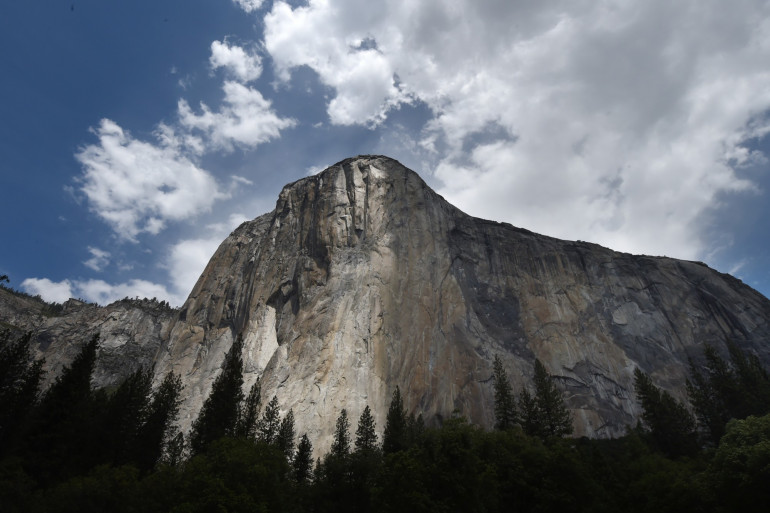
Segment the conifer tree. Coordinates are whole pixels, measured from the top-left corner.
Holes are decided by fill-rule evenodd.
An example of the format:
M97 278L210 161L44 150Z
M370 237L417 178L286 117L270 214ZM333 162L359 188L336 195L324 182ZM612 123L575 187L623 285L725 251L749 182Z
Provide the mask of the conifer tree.
M540 417L536 402L534 398L531 394L528 389L525 388L520 392L518 409L520 413L520 422L525 433L530 436L542 436L542 432L540 424Z
M494 379L495 413L495 429L500 430L506 430L512 428L518 421L515 400L507 374L499 357L496 355L493 363Z
M375 451L377 448L377 436L375 430L375 423L370 409L368 405L366 405L359 419L359 420L356 432L355 449L358 453Z
M257 439L262 442L269 444L275 443L280 426L280 417L278 400L276 396L274 396L267 405L262 417L259 422L257 428Z
M299 483L304 483L310 480L312 473L312 467L313 463L312 454L312 445L306 434L303 434L298 445L296 454L292 463L294 479Z
M11 333L6 330L0 334L0 455L7 446L7 443L16 433L21 423L30 412L36 402L42 376L42 360L35 361L30 350L31 331L15 340L11 340Z
M334 437L331 447L331 454L335 456L346 456L350 451L349 422L346 409L342 409L336 423Z
M73 475L83 472L95 464L103 461L102 445L94 442L99 440L99 423L93 421L98 415L91 385L91 378L95 365L99 339L99 335L94 335L83 347L70 365L64 367L63 371L45 393L32 416L31 437L28 441L32 458L39 467L34 470L42 481Z
M387 414L383 437L383 453L393 453L407 449L407 416L398 385L393 394L389 409Z
M194 455L202 452L212 442L222 437L234 435L238 419L241 402L243 398L242 386L243 382L242 339L238 337L225 357L222 371L216 378L212 386L212 391L204 403L197 419L193 424L190 436L190 446Z
M289 461L291 461L294 455L295 437L294 415L292 410L290 410L281 422L276 439L276 444L280 450L284 453Z
M704 350L705 364L703 371L690 361L691 376L687 384L689 399L695 410L700 425L707 435L713 445L717 445L723 434L727 423L732 418L741 419L751 415L761 415L770 412L770 375L762 366L760 360L754 355L744 353L734 342L727 342L730 359L729 363L721 357L713 346L707 345Z
M534 370L535 399L539 416L539 421L544 437L550 437L554 436L558 437L572 434L572 421L571 416L564 403L561 391L555 385L552 379L540 361L536 358Z
M241 408L236 432L236 436L242 437L248 439L254 439L256 435L261 398L261 384L259 376L256 381L252 386L249 393L244 402Z
M170 371L165 377L157 389L152 395L145 422L141 427L139 435L139 448L137 452L136 460L140 470L147 471L151 470L165 452L170 454L177 449L171 446L175 438L171 436L173 426L178 414L181 401L180 395L183 387L179 376ZM183 446L183 437L174 443L182 444L179 450L180 457ZM182 436L179 432L176 437Z
M670 456L676 456L694 454L697 450L696 428L694 419L687 409L667 392L661 390L655 386L647 375L637 368L634 373L634 380L635 390L643 410L642 418L649 429L652 437L659 449Z
M112 464L119 465L127 463L136 457L139 446L140 431L146 420L149 410L151 387L151 376L149 372L141 368L128 376L108 399L104 416L104 423L101 429L105 435L105 455Z

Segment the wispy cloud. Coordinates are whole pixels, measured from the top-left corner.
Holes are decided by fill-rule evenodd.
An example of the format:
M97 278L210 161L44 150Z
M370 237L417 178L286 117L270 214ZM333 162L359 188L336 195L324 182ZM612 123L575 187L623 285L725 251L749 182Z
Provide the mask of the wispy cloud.
M92 257L83 262L85 266L97 272L102 271L110 262L110 252L105 251L98 248L88 246L88 250Z

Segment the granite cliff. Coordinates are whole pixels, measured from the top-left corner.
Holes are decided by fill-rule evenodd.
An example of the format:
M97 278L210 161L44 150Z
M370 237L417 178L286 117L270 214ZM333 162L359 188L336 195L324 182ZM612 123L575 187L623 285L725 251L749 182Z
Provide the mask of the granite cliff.
M530 384L534 359L539 358L556 378L572 411L576 435L617 436L640 417L631 377L638 366L658 384L683 399L688 357L699 359L705 342L722 348L728 338L770 363L770 301L733 277L714 271L701 263L620 253L589 243L558 240L507 225L470 217L445 201L411 171L388 157L362 156L340 162L321 173L285 186L273 211L239 226L218 248L181 310L165 316L124 312L124 323L155 341L114 344L102 329L104 344L124 347L125 361L153 361L158 379L171 369L181 375L186 386L181 425L189 428L219 371L226 352L238 335L244 338L245 391L261 375L264 397L278 396L283 412L293 409L298 434L307 432L319 451L326 451L338 412L345 407L354 422L368 403L381 431L392 392L398 384L410 412L422 413L427 423L439 422L457 410L482 426L493 423L492 362L496 354L503 359L516 391Z

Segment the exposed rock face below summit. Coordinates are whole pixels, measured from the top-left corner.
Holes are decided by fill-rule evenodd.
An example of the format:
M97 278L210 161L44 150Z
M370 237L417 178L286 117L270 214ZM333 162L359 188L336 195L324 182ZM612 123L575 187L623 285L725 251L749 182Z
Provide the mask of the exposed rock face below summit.
M338 412L344 407L354 421L368 403L381 431L393 388L400 386L408 410L422 413L428 423L458 411L486 427L493 423L492 360L500 355L516 390L529 386L534 358L539 358L559 381L573 415L576 435L615 436L639 418L631 374L639 366L658 384L683 397L688 357L699 358L704 342L722 347L728 338L770 362L770 301L749 287L700 263L617 253L593 244L557 240L512 227L467 216L432 191L415 173L386 157L360 157L341 162L320 174L285 186L274 211L240 226L221 244L189 297L158 356L156 371L158 378L171 369L181 374L187 388L182 423L187 428L206 397L235 336L244 336L245 391L262 375L263 397L277 396L284 412L293 409L298 434L307 432L319 451L327 450Z

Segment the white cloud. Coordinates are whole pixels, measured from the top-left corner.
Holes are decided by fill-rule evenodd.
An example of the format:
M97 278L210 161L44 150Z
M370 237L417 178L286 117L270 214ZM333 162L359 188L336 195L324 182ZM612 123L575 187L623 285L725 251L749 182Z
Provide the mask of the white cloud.
M219 192L217 184L213 177L194 163L160 135L160 144L153 144L135 139L115 123L104 118L95 132L100 144L87 146L75 155L85 169L80 181L80 189L88 198L91 209L112 226L117 234L126 240L135 240L138 234L144 232L157 234L164 228L167 222L187 219L210 209L215 200L227 197Z
M183 128L190 131L196 130L204 134L206 143L209 147L225 151L232 151L235 145L247 148L251 148L279 137L281 130L294 126L296 122L292 119L280 118L271 108L271 103L262 96L257 90L233 81L225 81L223 88L225 95L223 107L217 112L212 112L208 106L201 103L201 114L196 114L185 100L180 100L178 106L180 122Z
M745 141L769 132L770 123L763 113L770 109L770 5L761 0L739 2L595 1L501 2L392 0L373 4L349 0L310 0L307 6L294 8L279 0L265 17L265 45L282 80L289 80L294 67L310 66L336 93L326 108L333 124L372 124L382 120L393 106L406 101L422 100L433 112L433 118L424 130L423 147L436 151L437 175L445 185L439 192L470 214L502 220L562 238L593 240L620 250L695 258L707 250L701 236L703 213L716 205L719 193L751 189L752 183L736 178L735 167L764 161L764 156L745 149Z
M66 279L59 282L54 282L46 278L28 278L21 283L21 287L29 294L40 295L45 301L58 303L62 303L74 296L72 289L72 283Z
M84 265L95 271L100 272L109 264L111 253L97 248L88 246L88 250L92 257L84 262L83 261Z
M242 47L228 44L226 39L222 42L214 40L211 44L210 66L214 69L221 67L225 68L241 82L247 82L255 80L261 75L262 71L261 58L257 55L248 53Z
M255 11L261 7L263 0L233 0L233 2L246 12L250 13Z

